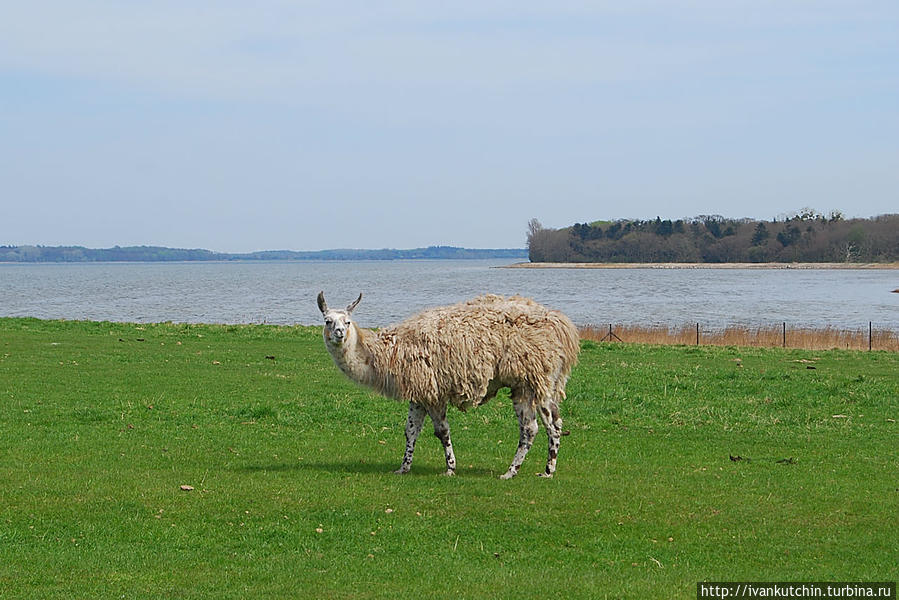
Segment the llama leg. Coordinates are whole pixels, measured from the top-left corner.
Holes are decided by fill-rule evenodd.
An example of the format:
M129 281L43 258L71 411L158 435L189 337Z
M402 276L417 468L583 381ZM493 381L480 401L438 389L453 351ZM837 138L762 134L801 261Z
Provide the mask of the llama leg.
M539 415L544 426L547 432L548 440L548 457L545 472L538 475L544 477L552 477L555 471L562 430L562 421L559 413L558 404L551 400L541 405L539 409Z
M416 442L422 428L426 411L424 407L414 402L410 402L408 416L405 429L406 443L406 448L402 464L400 468L393 473L397 474L404 474L410 472Z
M518 448L508 471L500 477L503 479L509 479L515 476L518 472L535 438L538 428L532 397L518 398L513 397L514 408L519 421L520 429L520 438Z
M447 468L446 475L450 476L454 475L456 467L456 461L450 437L450 431L448 422L446 418L446 405L441 408L435 408L429 409L429 413L434 425L434 432L436 436L441 442L444 448L446 464Z

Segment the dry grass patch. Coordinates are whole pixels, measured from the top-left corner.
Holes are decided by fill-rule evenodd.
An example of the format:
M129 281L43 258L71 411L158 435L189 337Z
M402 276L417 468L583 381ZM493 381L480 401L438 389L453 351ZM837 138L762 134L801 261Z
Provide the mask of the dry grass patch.
M610 332L609 327L586 326L580 329L582 339L596 341L609 341L665 345L696 345L698 340L699 345L757 347L781 347L816 350L837 349L866 350L870 347L875 350L899 351L899 334L887 329L866 329L847 330L830 327L813 329L809 328L792 328L788 326L760 327L732 326L717 330L705 330L693 324L676 327L624 325L613 325Z

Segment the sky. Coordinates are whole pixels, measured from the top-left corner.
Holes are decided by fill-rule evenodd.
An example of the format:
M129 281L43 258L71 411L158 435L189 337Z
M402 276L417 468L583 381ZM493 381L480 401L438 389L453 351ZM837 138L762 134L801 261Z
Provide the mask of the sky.
M150 1L36 0L4 3L0 11L0 245L163 246L242 252L271 249L400 248L447 245L477 248L524 247L530 218L554 228L595 220L715 215L771 219L808 207L862 217L899 212L899 2L855 0L512 1L458 2Z

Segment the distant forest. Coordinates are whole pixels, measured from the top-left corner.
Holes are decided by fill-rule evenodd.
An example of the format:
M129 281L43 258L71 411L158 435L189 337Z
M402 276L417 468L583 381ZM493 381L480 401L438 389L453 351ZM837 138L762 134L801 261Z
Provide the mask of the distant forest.
M344 249L300 252L294 251L264 251L239 254L214 252L202 249L181 249L147 246L119 247L104 249L91 249L77 246L65 247L29 246L0 246L0 262L119 262L214 261L315 260L382 260L405 259L473 259L490 258L513 259L526 258L526 249L471 249L447 246L434 246L423 248L402 250L390 249L370 250Z
M730 219L719 216L701 216L680 220L625 220L578 223L562 229L546 229L535 219L529 223L528 240L529 259L533 262L627 262L632 263L665 262L700 263L767 262L899 262L899 214L884 215L868 219L847 219L835 211L826 216L809 209L805 209L781 220L763 221L748 219Z

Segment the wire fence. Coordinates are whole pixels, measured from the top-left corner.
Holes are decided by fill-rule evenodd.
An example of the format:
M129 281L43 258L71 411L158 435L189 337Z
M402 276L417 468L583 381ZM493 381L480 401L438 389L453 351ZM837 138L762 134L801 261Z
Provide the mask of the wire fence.
M624 325L588 325L580 329L582 339L605 342L639 343L673 345L702 345L791 348L820 350L835 349L899 351L899 334L890 329L875 327L873 322L857 329L842 329L831 327L815 328L791 327L785 322L776 325L755 327L739 326L704 329L700 323L682 325L677 327Z

